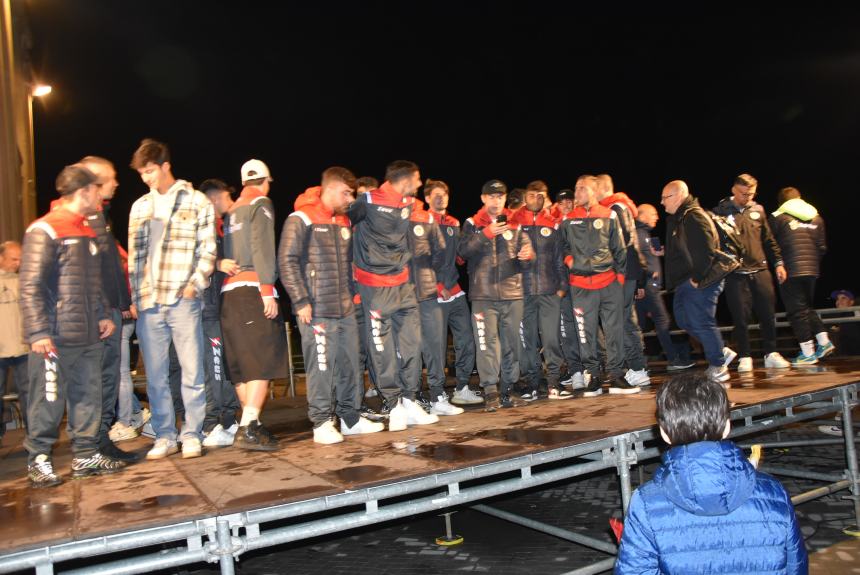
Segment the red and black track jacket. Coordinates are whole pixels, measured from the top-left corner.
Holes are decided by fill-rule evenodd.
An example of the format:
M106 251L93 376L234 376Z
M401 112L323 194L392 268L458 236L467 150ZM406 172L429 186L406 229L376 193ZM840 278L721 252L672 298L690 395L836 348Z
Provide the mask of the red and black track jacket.
M565 264L571 266L569 270L569 281L570 285L586 289L601 289L616 280L623 284L626 265L626 251L615 212L599 203L589 208L578 206L566 215L559 227L562 235L562 252Z
M446 241L434 217L430 212L423 209L423 203L419 200L415 200L415 206L410 217L410 230L407 235L409 247L412 254L410 261L410 270L411 280L415 286L417 301L423 301L437 297L437 271L443 266L445 254Z
M551 214L549 209L544 209L537 213L530 211L525 205L515 211L512 218L529 238L535 253L534 265L523 270L524 296L554 294L560 290L567 291L567 274L562 262L560 243L560 235L558 231L558 222Z

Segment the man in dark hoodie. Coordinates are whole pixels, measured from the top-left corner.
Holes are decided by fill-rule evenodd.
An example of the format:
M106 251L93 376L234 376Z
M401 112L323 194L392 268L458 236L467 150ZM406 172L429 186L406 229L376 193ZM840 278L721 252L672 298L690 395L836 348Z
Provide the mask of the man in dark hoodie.
M723 289L724 280L700 285L712 268L715 253L719 248L719 240L713 223L694 197L690 195L687 184L680 180L670 181L662 190L661 202L669 216L667 220L666 263L666 286L668 291L674 291L673 312L678 325L702 344L708 364L707 375L716 382L726 382L730 377L726 366L736 356L735 352L724 346L721 334L716 325L716 311L719 296Z
M808 557L790 497L778 480L756 470L739 448L727 438L730 431L729 402L724 388L699 372L675 376L659 387L657 395L657 415L661 436L671 447L651 480L635 491L630 503L614 573L618 575L657 573L676 575L695 573L767 573L787 575L807 575Z
M770 225L775 238L781 249L788 278L780 284L781 295L794 333L800 343L801 353L791 361L793 365L813 365L836 350L829 338L828 332L814 308L814 291L820 268L820 261L826 250L826 242L824 221L813 206L804 201L796 188L786 186L778 194L779 208L770 216Z
M753 370L748 326L751 314L754 310L761 327L765 368L788 368L791 364L776 351L775 296L773 281L768 265L773 265L778 282L782 284L787 277L780 249L767 222L767 215L762 206L754 201L757 190L757 180L749 174L741 174L735 178L732 188L732 196L724 199L713 209L714 213L725 217L733 223L743 247L740 267L727 276L725 287L726 298L734 323L734 339L740 356L737 369L740 373Z

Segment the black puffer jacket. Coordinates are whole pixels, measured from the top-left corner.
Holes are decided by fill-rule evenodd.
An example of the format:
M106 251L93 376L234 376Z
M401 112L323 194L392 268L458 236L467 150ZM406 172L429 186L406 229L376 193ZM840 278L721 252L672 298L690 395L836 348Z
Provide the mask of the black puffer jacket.
M665 276L667 290L673 290L682 283L691 279L698 283L710 270L715 251L720 247L713 223L694 197L689 195L673 214L667 216L667 236L665 252Z
M773 266L783 265L783 258L779 247L767 222L767 215L762 206L754 202L748 206L740 208L734 203L733 199L729 197L722 200L714 209L714 213L732 219L740 237L743 247L741 266L735 273L748 273L767 269L769 261Z
M95 232L85 222L85 218L60 208L33 222L28 228L24 238L20 274L20 303L24 328L24 336L29 344L49 336L57 346L83 346L100 342L98 321L109 318L103 304L100 255Z
M560 247L560 237L557 222L550 214L549 210L543 210L537 213L531 211L524 206L514 212L513 221L517 223L530 240L535 253L534 264L523 270L524 296L555 294L558 290L567 291L567 274L562 262Z
M459 255L467 261L469 280L468 296L471 301L480 300L502 301L522 299L524 295L522 275L522 271L533 265L533 260L522 261L517 258L517 254L524 245L531 246L531 242L515 222L511 222L512 212L505 210L511 229L501 235L490 238L483 230L494 221L483 207L475 216L466 220L462 228Z
M402 276L401 284L407 280L407 268L410 255L406 238L410 225L409 219L414 205L414 198L405 198L386 181L380 188L361 195L351 204L348 215L354 225L353 260L357 269L356 273L360 282L374 285L374 276L382 276L380 285L388 285L384 283L387 276Z
M320 200L320 187L306 190L295 202L296 211L286 219L281 236L278 257L280 278L291 300L294 313L308 304L312 305L312 317L342 318L354 313L351 227L349 219L343 215L336 215L326 211Z
M115 237L106 221L104 212L95 212L87 217L87 224L95 231L101 256L102 290L108 306L123 311L129 310L131 301L127 282L120 257Z
M411 226L407 238L410 251L412 255L410 262L410 280L415 286L417 301L423 301L437 297L437 275L436 270L442 269L446 252L446 241L435 218L427 211L423 210L421 202L416 199L416 208L412 213L410 219Z
M818 278L821 258L826 252L825 224L814 207L799 198L795 198L785 202L770 218L770 226L775 238L781 249L784 263L789 277L813 276Z
M651 252L652 244L652 239L650 233L653 229L643 222L636 220L636 231L640 250L646 262L646 285L656 289L662 289L663 276L662 263L659 256L655 255Z

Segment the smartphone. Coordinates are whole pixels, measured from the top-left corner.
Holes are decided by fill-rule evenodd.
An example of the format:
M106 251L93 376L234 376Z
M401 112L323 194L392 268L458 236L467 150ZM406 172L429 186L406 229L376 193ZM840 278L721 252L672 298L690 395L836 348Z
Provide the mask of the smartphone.
M496 223L504 224L507 220L507 217L505 213L498 215L496 218Z
M655 252L659 252L661 248L661 243L659 238L657 237L650 237L649 240L649 244L650 246Z

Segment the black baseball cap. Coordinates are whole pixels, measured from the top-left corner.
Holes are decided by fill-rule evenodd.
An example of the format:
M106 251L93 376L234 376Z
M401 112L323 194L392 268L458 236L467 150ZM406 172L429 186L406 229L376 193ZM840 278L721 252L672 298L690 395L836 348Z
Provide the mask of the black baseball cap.
M563 200L574 200L574 194L573 190L567 189L563 189L557 194L556 201L559 202Z
M496 194L500 195L507 194L507 188L505 184L500 180L495 179L487 182L482 186L481 193L483 195L492 195Z

